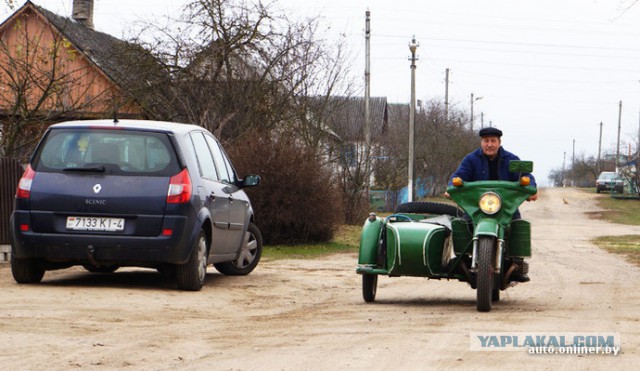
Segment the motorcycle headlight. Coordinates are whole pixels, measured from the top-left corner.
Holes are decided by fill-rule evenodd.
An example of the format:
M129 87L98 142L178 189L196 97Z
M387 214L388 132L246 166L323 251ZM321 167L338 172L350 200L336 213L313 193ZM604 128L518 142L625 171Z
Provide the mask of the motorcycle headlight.
M499 211L501 207L501 200L498 194L491 192L487 192L481 196L479 202L479 206L481 211L489 215L493 215Z

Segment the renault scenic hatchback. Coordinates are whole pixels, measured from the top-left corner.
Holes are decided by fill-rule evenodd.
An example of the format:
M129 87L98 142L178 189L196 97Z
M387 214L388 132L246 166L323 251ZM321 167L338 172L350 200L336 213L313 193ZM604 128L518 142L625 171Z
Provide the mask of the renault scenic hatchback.
M91 120L55 124L48 129L36 149L17 188L14 211L11 220L12 242L11 266L14 279L19 283L36 283L41 281L46 271L80 265L92 272L113 272L124 265L154 268L175 278L180 289L193 291L201 289L205 281L207 265L212 264L223 274L242 275L250 273L258 264L262 250L262 237L253 219L253 209L243 188L259 185L260 178L254 174L239 180L231 163L216 138L202 127L177 123L130 120Z

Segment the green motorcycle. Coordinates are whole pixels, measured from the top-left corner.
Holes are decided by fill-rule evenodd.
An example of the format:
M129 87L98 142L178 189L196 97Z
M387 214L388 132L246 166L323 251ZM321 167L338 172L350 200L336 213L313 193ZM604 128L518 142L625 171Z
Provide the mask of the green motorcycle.
M491 311L492 302L499 301L501 291L527 279L528 264L523 260L531 256L531 240L530 223L522 219L512 219L519 206L538 190L530 184L529 176L520 176L518 181L487 181L465 182L458 178L453 180L453 185L446 190L460 208L452 205L428 202L413 202L400 205L394 214L383 219L372 213L365 222L361 237L357 271L362 277L362 292L365 302L373 302L376 296L378 275L426 277L436 279L455 279L467 283L477 291L477 311ZM528 161L510 161L509 170L514 173L525 174L532 171L533 163Z

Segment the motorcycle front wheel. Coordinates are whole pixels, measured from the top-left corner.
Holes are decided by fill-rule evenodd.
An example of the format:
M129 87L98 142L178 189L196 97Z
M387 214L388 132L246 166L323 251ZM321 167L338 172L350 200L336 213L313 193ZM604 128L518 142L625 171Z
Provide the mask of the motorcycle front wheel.
M483 236L478 239L477 266L477 310L481 312L487 312L491 310L492 301L494 290L495 266L495 251L496 241L494 237Z

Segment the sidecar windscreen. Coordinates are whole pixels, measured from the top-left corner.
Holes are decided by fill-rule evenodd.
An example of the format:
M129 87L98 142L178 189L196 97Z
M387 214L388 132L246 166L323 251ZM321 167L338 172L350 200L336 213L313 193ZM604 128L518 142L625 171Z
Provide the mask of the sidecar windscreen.
M446 215L440 215L438 216L428 217L424 219L419 220L419 222L423 223L427 223L439 225L443 226L449 230L450 232L451 230L451 221L453 217Z

